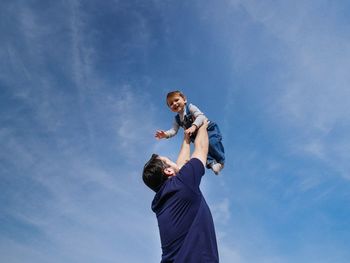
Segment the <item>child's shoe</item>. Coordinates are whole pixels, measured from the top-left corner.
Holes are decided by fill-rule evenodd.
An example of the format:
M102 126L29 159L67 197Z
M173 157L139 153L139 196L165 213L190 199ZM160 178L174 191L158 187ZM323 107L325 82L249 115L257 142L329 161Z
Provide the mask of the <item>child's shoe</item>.
M211 165L211 168L216 175L218 175L220 171L224 168L224 164L219 163L215 163Z

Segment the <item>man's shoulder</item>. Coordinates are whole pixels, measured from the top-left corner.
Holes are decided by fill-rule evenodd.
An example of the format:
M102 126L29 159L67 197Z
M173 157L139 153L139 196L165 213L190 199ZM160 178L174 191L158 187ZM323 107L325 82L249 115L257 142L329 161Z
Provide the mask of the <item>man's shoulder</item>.
M196 165L203 166L202 162L196 157L192 157L191 159L186 162L184 166L189 165Z
M194 163L196 165L203 166L202 162L197 158L195 157L193 157L188 161Z
M198 159L199 158L193 157L180 169L180 172L185 172L191 170L192 172L196 172L202 174L204 174L204 167L203 163Z

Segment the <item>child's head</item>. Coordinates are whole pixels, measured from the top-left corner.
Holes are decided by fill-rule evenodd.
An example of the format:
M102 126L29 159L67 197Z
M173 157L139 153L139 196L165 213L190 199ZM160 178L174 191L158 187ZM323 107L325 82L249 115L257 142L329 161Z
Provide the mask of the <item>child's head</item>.
M166 101L169 108L174 112L182 112L187 102L187 100L185 96L182 92L178 91L172 91L167 94Z

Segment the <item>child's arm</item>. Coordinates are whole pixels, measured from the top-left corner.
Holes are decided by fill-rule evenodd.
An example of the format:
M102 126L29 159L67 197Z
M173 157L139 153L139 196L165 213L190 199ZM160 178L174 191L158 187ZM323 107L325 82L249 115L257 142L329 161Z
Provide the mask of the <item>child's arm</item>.
M201 127L205 120L207 120L207 118L199 109L199 108L192 104L189 104L189 109L194 118L194 121L191 127L185 130L185 133L190 135L196 131L199 127Z
M179 127L178 123L174 120L172 128L166 131L162 130L157 130L155 136L157 139L170 138L176 135L179 129Z
M167 138L167 135L165 131L163 130L157 130L155 136L158 140L159 139Z

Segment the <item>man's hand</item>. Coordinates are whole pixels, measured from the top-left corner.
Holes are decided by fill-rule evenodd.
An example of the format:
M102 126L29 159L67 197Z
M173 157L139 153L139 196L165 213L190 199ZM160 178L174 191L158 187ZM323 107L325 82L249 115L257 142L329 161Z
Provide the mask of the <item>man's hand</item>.
M161 130L157 130L155 136L158 140L159 139L167 138L167 135L165 131Z
M197 130L197 126L196 125L192 125L191 127L185 130L185 134L190 136Z
M190 134L189 134L185 132L184 133L184 142L188 144L192 143L191 142L190 138Z

